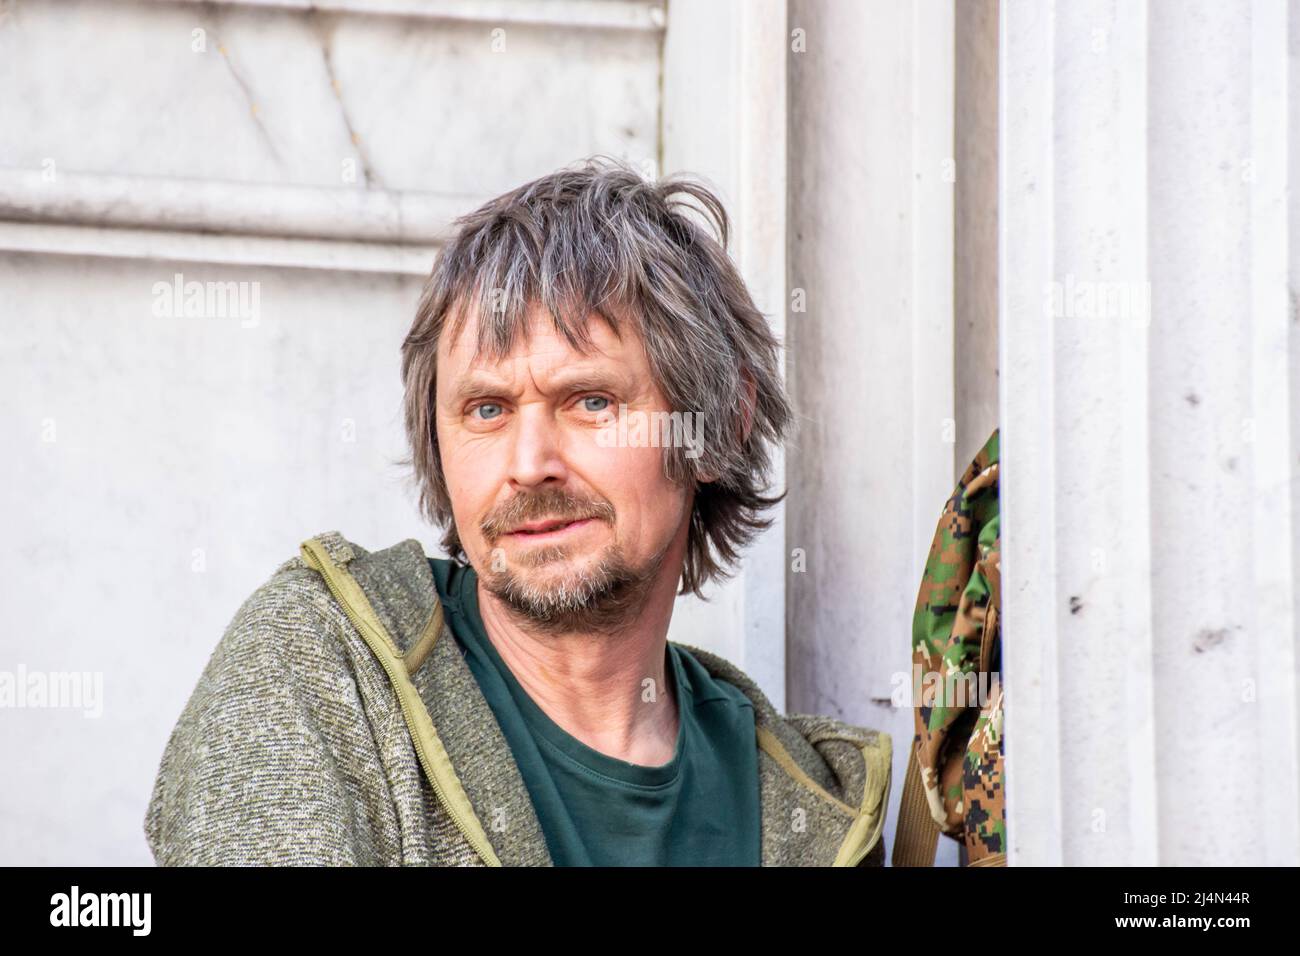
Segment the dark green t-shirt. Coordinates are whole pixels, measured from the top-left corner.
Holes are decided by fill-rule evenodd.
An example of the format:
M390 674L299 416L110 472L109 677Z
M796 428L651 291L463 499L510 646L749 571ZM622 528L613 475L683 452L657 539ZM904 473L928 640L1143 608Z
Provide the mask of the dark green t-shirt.
M617 759L590 748L551 720L524 690L488 638L480 616L475 569L444 559L429 559L448 624L509 743L538 816L553 862L558 866L759 866L760 830L757 753L752 702L733 684L715 679L690 653L671 643L667 646L668 666L679 708L679 731L674 758L662 766L639 765Z

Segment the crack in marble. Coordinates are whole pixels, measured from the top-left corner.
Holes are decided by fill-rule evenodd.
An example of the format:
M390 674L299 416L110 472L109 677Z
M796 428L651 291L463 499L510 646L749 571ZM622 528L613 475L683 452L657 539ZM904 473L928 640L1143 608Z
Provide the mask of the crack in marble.
M246 80L236 68L224 43L218 35L215 39L217 48L229 73L236 83L243 94L251 115L264 143L271 153L277 164L284 168L284 161L274 143L269 131L258 112L251 88Z
M322 18L318 9L314 7L309 7L309 19L318 37L324 67L331 91L338 105L340 115L349 139L356 151L361 164L365 185L368 189L374 184L384 189L384 185L375 172L369 156L352 122L350 115L341 95L341 88L334 67L331 50L334 30L332 20L327 21Z

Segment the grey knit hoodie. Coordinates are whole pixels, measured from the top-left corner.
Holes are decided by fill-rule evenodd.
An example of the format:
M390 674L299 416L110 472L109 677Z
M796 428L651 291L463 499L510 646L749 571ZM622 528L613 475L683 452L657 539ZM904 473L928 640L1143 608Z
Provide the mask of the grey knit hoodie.
M159 865L552 865L542 831L506 739L445 623L430 568L420 542L412 539L372 554L331 531L311 539L242 605L220 641L166 745L145 819L147 840ZM890 736L816 715L779 715L749 677L713 653L685 646L712 674L740 688L753 702L759 755L762 865L882 865L884 857L883 825L890 784Z

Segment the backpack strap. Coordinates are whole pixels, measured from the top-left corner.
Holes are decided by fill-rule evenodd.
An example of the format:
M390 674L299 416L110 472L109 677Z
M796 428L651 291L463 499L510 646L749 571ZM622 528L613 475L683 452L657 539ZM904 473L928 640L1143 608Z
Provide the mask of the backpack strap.
M892 865L896 867L929 867L934 865L939 835L939 828L930 811L920 775L920 769L914 745L910 752L896 829Z

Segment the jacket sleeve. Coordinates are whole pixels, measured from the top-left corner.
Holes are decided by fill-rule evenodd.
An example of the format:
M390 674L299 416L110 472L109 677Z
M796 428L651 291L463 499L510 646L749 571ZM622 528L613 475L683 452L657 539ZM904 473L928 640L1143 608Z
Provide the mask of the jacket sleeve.
M375 865L400 859L386 776L339 633L339 616L306 569L282 570L244 603L222 637L166 744L145 819L146 838L158 865Z

